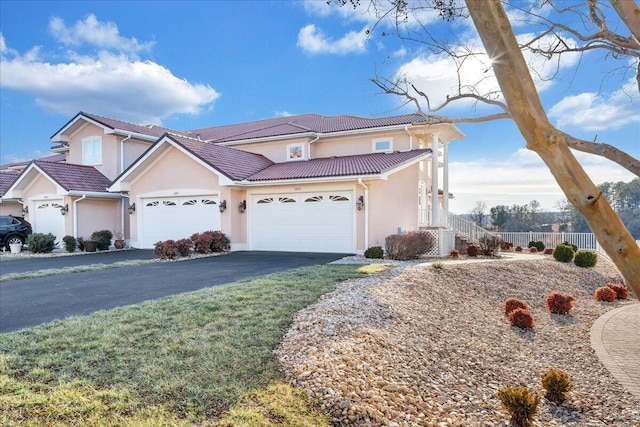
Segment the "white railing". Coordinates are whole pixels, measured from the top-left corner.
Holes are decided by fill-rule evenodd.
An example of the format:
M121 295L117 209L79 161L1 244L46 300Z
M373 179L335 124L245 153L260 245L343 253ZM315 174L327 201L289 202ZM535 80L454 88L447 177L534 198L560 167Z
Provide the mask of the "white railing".
M516 246L521 246L525 249L530 241L542 241L546 247L554 248L560 244L567 242L574 244L580 249L585 250L592 250L597 251L606 255L598 243L594 233L568 233L530 232L499 232L498 235L505 241L511 242Z
M464 236L471 242L477 243L482 236L495 236L496 234L492 233L485 229L479 226L473 222L465 220L457 215L448 212L447 219L447 224L449 228L450 228L459 234Z
M418 222L419 226L438 226L438 224L433 224L432 213L431 209L418 209ZM442 209L440 209L440 222L444 223L446 216L446 212Z

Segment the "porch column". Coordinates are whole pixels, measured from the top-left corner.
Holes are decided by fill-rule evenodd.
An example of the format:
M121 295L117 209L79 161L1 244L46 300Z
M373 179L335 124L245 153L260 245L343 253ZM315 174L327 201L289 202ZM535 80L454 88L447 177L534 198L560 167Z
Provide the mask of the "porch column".
M431 164L432 168L431 173L432 182L431 191L431 202L432 214L431 218L432 222L431 225L438 227L440 226L440 213L438 183L439 156L438 154L439 138L438 133L431 134L432 138L431 149L432 147L432 160Z
M448 225L448 214L449 210L448 205L449 198L448 179L448 142L443 144L443 211L445 216L444 223Z

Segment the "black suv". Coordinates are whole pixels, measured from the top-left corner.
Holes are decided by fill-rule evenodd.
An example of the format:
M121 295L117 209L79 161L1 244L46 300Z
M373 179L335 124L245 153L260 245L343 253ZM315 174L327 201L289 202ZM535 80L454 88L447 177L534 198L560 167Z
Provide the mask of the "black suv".
M0 248L5 245L7 249L10 249L9 245L16 243L24 244L25 241L28 235L32 233L32 225L22 217L15 217L11 215L6 216L2 215L0 218Z

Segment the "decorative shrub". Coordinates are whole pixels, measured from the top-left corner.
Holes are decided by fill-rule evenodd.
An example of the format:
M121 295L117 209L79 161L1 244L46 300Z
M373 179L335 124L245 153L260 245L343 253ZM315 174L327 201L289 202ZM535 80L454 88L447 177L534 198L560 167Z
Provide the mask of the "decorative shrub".
M607 283L606 286L613 290L616 294L617 299L628 299L629 295L629 291L627 287L625 285L621 284L611 283Z
M552 254L554 258L558 261L567 263L572 261L575 255L575 252L571 246L564 244L559 245L554 249Z
M389 258L396 260L406 260L415 259L426 253L433 248L434 240L430 233L418 232L410 232L403 234L398 234L387 236L385 240L385 251Z
M562 293L558 291L553 291L547 295L546 304L547 308L551 313L560 314L566 314L573 308L574 304L576 298L574 296Z
M193 246L192 240L188 239L180 239L175 242L175 246L177 251L180 255L180 256L185 257L189 255L189 252Z
M537 247L536 248L538 252L542 252L545 248L545 246L543 242L541 241L530 241L528 244L528 248L535 247Z
M174 259L178 253L178 249L176 246L176 242L172 240L168 240L164 241L159 241L154 244L154 254L164 260L169 259Z
M543 255L552 255L553 251L553 248L545 248L543 253L545 254Z
M599 301L612 302L616 300L617 296L616 292L608 286L604 286L596 289L594 293L594 300Z
M501 250L505 251L510 250L514 247L514 244L512 242L502 241L501 240L500 245Z
M77 244L76 240L73 236L69 235L67 235L63 237L63 242L65 246L66 251L70 253L75 252Z
M489 235L484 235L479 238L479 247L482 254L488 256L496 256L500 252L501 244L501 239L499 236Z
M522 252L523 250L522 246L518 245L517 247L516 245L515 251L518 252Z
M366 258L375 259L382 259L384 256L384 252L381 246L373 246L364 251L364 255Z
M597 262L597 256L595 252L587 251L578 251L575 256L574 260L574 264L579 267L590 268L595 266Z
M510 312L508 316L510 324L521 329L532 329L534 326L534 321L532 313L527 309L517 308Z
M191 236L190 239L193 243L193 248L196 253L206 254L211 252L211 247L213 236L205 232L206 233L196 233Z
M563 242L562 245L570 246L573 250L575 252L573 253L578 252L578 246L572 243L570 243L567 241Z
M532 253L537 253L538 251L537 247L533 246L529 247L529 252Z
M54 235L50 233L45 234L43 233L33 233L27 237L26 242L25 242L28 247L30 252L35 253L48 253L52 252L56 244Z
M454 259L458 259L460 255L460 251L455 249L450 252L450 257Z
M566 372L552 368L551 367L542 377L542 385L545 390L545 397L554 403L561 404L566 398L566 394L575 386Z
M111 240L113 236L111 230L102 230L93 232L90 239L97 242L97 249L102 251L103 250L108 250L111 243Z
M82 237L78 237L76 241L77 242L77 246L79 251L83 251L85 250L84 245L84 238Z
M230 250L230 240L223 231L207 231L204 233L210 233L212 237L211 244L210 248L212 252L224 252Z
M480 247L477 245L473 244L469 244L466 248L466 254L471 257L476 257L479 255L480 251Z
M523 308L521 309L529 310L529 307L526 301L514 297L510 297L505 301L504 306L504 311L507 316L514 310L518 308Z
M520 387L504 386L498 390L497 396L500 401L511 417L511 424L516 427L528 427L533 426L533 420L538 411L538 407L540 403L540 397L536 394L532 392L526 387Z
M443 270L444 268L444 263L440 262L435 262L432 264L432 268L436 270Z

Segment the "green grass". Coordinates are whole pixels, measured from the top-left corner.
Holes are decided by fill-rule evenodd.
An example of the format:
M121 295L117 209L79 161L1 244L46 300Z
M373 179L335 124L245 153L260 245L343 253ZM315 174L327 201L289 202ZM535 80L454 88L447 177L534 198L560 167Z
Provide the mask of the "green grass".
M270 425L251 421L248 410L257 405L280 421L297 412L295 405L308 406L280 386L282 400L298 402L283 412L263 404L260 396L274 395L269 388L282 382L274 353L295 312L314 302L323 294L333 289L336 282L363 276L354 265L325 265L294 270L94 314L87 317L75 317L0 336L0 425L28 424L121 425L140 425L139 420L150 419L149 424L178 425L185 423L212 423L234 408L228 417L245 418L246 424L227 417L227 425ZM290 425L312 425L297 420ZM311 414L312 418L321 425L325 422Z
M145 264L157 262L157 260L130 260L128 261L121 261L109 264L99 263L70 267L66 267L54 269L46 269L27 272L13 273L0 276L0 282L42 277L64 274L75 273L100 270Z

